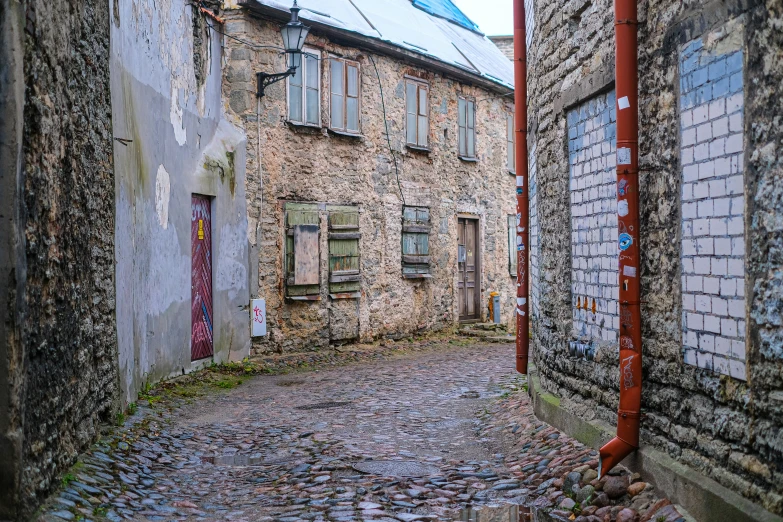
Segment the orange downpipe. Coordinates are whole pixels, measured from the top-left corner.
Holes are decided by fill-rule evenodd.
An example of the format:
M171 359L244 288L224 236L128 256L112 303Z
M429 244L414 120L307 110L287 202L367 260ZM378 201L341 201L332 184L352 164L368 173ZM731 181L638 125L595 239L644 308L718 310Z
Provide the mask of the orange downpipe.
M526 17L524 0L514 0L514 56L515 90L515 117L514 121L516 136L515 158L517 206L517 279L516 326L516 371L522 374L528 374L529 332L529 287L528 282L529 238L528 156L527 135L527 108Z
M599 478L603 476L639 446L639 437L642 371L642 346L640 300L639 188L638 169L638 73L637 50L637 0L615 0L616 67L617 161L617 173L620 325L620 396L618 414L617 436L600 449Z

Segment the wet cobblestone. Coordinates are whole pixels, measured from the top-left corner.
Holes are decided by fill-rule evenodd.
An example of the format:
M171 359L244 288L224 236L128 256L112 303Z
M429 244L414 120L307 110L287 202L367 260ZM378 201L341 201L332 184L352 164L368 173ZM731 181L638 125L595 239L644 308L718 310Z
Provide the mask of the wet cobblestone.
M652 507L667 511L666 522L673 522L679 514L636 476L622 469L607 480L596 480L597 453L534 419L524 388L525 380L513 372L513 344L454 347L319 371L253 378L236 389L197 398L169 409L142 408L132 424L101 440L74 468L65 487L49 501L39 520L118 520L181 521L208 520L254 521L455 520L464 506L502 503L531 505L551 512L550 518L584 522L636 521ZM366 461L392 461L399 470L383 474L362 473L353 466ZM412 463L427 467L417 474Z

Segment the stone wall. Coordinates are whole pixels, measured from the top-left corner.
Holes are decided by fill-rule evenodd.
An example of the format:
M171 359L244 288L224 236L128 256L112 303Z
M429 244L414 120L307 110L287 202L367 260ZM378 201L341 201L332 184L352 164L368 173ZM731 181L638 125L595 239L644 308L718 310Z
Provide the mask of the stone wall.
M361 136L346 136L328 130L328 97L321 97L321 128L307 128L286 123L286 82L269 87L261 103L260 121L256 119L255 72L284 71L283 59L275 51L261 50L227 38L224 97L232 121L245 127L248 137L247 189L251 259L259 261L252 293L266 299L269 336L254 341L254 351L306 351L357 338L364 340L455 327L458 319L456 297L457 215L479 218L481 251L480 306L484 318L490 291L500 292L503 322L513 322L515 279L509 275L508 217L515 214L514 179L506 167L506 124L510 100L503 89L491 90L461 82L396 58L338 44L313 30L306 43L320 56L322 85L328 85L328 55L338 55L359 62L361 83ZM321 232L318 301L293 301L285 298L286 284L283 274L285 235L285 205L291 202L320 204L318 222ZM361 272L360 299L333 299L328 289L328 232L327 205L355 205L359 213ZM432 279L403 279L401 250L402 203L430 208L432 228L429 237ZM405 75L427 80L430 87L430 152L405 147ZM243 10L227 11L226 33L237 39L264 45L277 45L280 37L277 23L248 16ZM477 100L477 163L457 159L457 105L459 93ZM387 143L384 104L391 146Z
M3 28L3 52L0 94L4 117L1 157L3 242L2 279L0 286L4 329L0 344L1 366L0 435L0 518L25 519L47 491L59 483L57 475L75 460L77 453L95 439L99 421L110 419L116 411L117 373L114 272L114 226L111 115L108 73L109 65L109 3L71 3L65 6L32 0L23 2L7 1L0 3L0 22ZM19 96L24 85L24 112Z
M489 38L503 53L506 56L511 60L513 60L514 47L513 36L490 36Z
M680 461L776 513L783 513L783 346L781 247L781 107L774 99L782 74L781 2L710 1L663 1L639 4L641 268L644 360L642 443L659 447ZM570 113L599 100L614 89L613 10L612 1L563 0L538 4L529 71L531 126L535 132L537 173L535 197L539 232L538 248L539 290L535 295L533 349L543 388L561 397L561 406L584 418L616 423L619 384L617 342L594 343L595 352L572 350L574 342L587 339L573 331L575 315L595 322L601 310L575 311L580 299L573 286L572 234L569 225L580 218L571 203ZM697 313L712 317L709 329L688 316ZM701 277L702 286L689 287L689 277ZM699 220L699 237L687 237ZM587 215L600 221L603 208ZM691 118L698 109L698 124Z

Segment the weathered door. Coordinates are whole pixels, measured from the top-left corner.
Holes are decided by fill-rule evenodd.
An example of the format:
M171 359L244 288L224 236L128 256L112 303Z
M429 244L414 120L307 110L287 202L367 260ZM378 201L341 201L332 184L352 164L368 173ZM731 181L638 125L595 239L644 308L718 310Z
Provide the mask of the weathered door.
M213 313L212 290L212 253L211 230L211 203L208 197L197 195L192 195L192 295L191 310L192 320L191 361L199 360L213 356Z
M479 320L481 316L481 309L479 304L480 296L480 272L478 219L458 218L458 286L459 320L466 322Z

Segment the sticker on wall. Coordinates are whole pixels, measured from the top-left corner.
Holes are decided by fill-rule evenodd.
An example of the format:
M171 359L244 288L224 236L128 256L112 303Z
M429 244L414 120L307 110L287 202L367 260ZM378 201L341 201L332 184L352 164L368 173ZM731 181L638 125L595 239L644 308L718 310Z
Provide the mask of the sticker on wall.
M621 179L618 183L618 192L619 196L625 196L630 193L630 186L628 180L624 179Z
M623 251L627 250L631 247L633 243L633 239L631 235L627 233L622 233L618 238L618 242L620 250Z
M625 96L618 99L618 106L620 110L624 110L630 108L630 102L628 97L626 96Z
M525 246L523 242L523 238L521 236L517 236L517 250L520 251L525 251Z
M636 267L625 265L627 266L623 266L623 275L629 277L636 277L637 275L637 271Z
M266 313L265 299L253 299L252 302L251 314L252 326L252 336L255 337L266 336L267 332Z
M624 217L628 215L629 213L629 208L628 201L626 200L619 200L618 203L618 214L620 217Z
M524 185L524 177L522 176L516 176L516 186L519 187L523 187Z
M631 148L617 148L617 165L631 165Z

